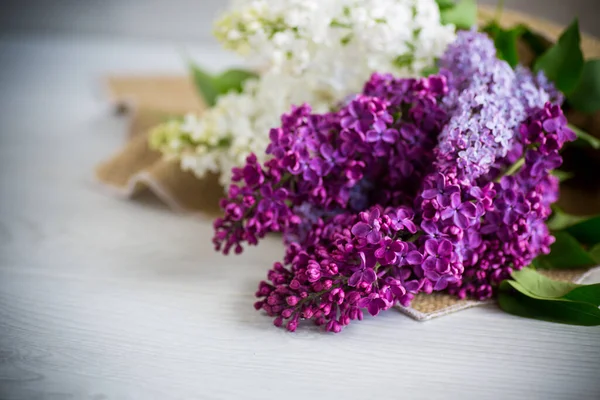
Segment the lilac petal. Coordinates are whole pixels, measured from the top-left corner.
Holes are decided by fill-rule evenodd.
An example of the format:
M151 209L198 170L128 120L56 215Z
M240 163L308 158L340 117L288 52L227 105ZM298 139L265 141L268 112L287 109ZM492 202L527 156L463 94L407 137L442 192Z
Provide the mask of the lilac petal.
M469 219L463 214L458 212L454 214L453 223L454 221L455 225L462 229L466 229L470 226L470 222Z
M271 197L273 193L272 188L270 185L264 185L260 188L260 192L262 196L266 198Z
M383 259L385 256L387 251L385 247L381 247L374 251L374 253L375 257L379 259Z
M436 258L434 257L428 257L422 262L421 266L424 271L435 270L436 264Z
M481 243L482 241L481 237L479 233L475 231L470 231L468 234L468 243L469 247L473 248L477 248Z
M397 260L397 257L395 253L391 251L386 251L383 258L384 264L385 265L390 265L394 264Z
M437 254L442 257L448 257L452 254L453 246L451 242L447 239L442 239L439 244L437 250Z
M437 254L438 248L438 242L434 239L428 239L425 243L424 247L426 252L431 255L435 256Z
M423 191L421 195L423 199L432 199L437 196L439 192L438 189L427 189Z
M559 126L559 125L558 121L554 118L550 119L548 119L543 122L543 127L546 132L555 132Z
M461 214L462 214L469 218L475 218L477 214L477 207L472 203L470 202L466 202L461 205L459 209Z
M358 271L354 272L350 278L349 277L348 284L350 286L357 286L358 284L361 280L362 276L362 272L361 271Z
M373 316L375 316L379 313L380 309L376 301L374 300L372 300L367 307L368 312Z
M409 278L412 272L409 268L398 268L397 271L397 277L403 281Z
M526 214L530 211L530 207L527 203L523 202L524 203L518 203L514 208L515 211L520 214Z
M366 264L367 264L366 260L366 256L364 252L360 252L359 254L360 262L360 268L362 269L366 268Z
M396 130L392 129L387 129L389 130L384 131L382 135L381 136L382 140L388 143L393 143L397 140L398 136L398 132Z
M498 225L494 224L489 224L482 226L480 230L481 234L490 234L498 231Z
M518 214L511 210L507 210L503 218L503 220L504 224L509 225L511 225L515 223L518 218Z
M398 298L402 297L403 296L406 294L406 289L402 286L397 285L394 285L390 286L390 289L394 295L395 296Z
M325 159L329 159L333 158L334 150L333 146L329 143L324 143L320 146L320 150L319 148L321 154Z
M426 234L431 235L437 234L439 232L436 223L435 223L431 221L424 221L421 223L421 227Z
M440 173L438 173L436 179L436 181L437 187L441 189L441 188L445 187L446 181L446 179L444 175Z
M377 132L373 130L371 130L366 133L366 142L372 143L380 140L380 134Z
M450 186L449 186L444 189L446 193L451 194L455 193L460 192L460 187L457 185L452 185Z
M273 193L273 197L275 200L282 201L286 199L288 195L288 191L284 188L279 188Z
M436 291L440 291L446 289L447 285L448 287L448 282L447 278L443 277L442 276L435 284L433 290Z
M409 264L414 265L421 264L423 261L423 255L417 251L416 250L412 251L411 251L407 254L406 259L407 260Z
M364 270L362 275L363 281L370 284L374 282L377 278L375 271L372 269L368 268Z
M451 194L450 199L450 203L452 207L452 208L457 209L461 204L461 198L460 193L456 192L455 192Z
M351 230L352 234L353 234L358 237L364 237L372 231L372 229L370 225L364 222L359 222L353 226Z
M470 188L469 193L472 196L476 199L480 199L484 197L483 192L481 188L477 186L474 186Z
M359 300L358 299L357 306L360 308L364 308L368 306L371 302L371 299L368 297L364 297Z
M440 214L441 219L444 220L448 219L452 217L456 214L457 214L455 210L452 208L447 208L443 210L442 210Z
M574 131L567 127L565 127L563 126L561 130L563 141L574 141L577 137Z
M504 198L506 199L507 203L512 204L516 201L517 197L517 195L514 190L510 189L507 189L504 194Z
M450 272L450 264L448 260L442 259L437 259L435 268L437 272L441 273L443 273L441 274Z
M371 230L367 235L367 241L372 244L377 244L381 241L382 237L382 235L379 231Z
M440 276L434 269L430 269L425 272L425 277L433 281L437 281L440 277Z
M413 221L407 220L404 221L404 226L407 230L409 233L413 234L417 232L417 228Z
M413 280L411 281L405 282L404 285L407 292L415 292L419 289L421 285L419 281L417 280Z
M398 240L392 242L389 247L393 252L399 253L403 253L406 249L408 247L406 243Z

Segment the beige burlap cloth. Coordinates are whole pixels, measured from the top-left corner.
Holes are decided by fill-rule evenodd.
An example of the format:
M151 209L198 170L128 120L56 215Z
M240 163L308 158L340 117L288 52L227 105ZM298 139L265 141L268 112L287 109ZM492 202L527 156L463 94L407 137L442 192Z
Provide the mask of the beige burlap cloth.
M106 81L110 101L114 104L115 111L126 115L130 122L126 144L117 153L97 166L96 177L104 185L120 196L132 198L148 190L174 210L188 212L198 212L211 215L218 214L218 201L224 192L213 175L200 180L191 173L180 170L178 161L165 159L157 152L148 147L148 129L174 116L180 116L190 111L201 112L205 106L197 94L190 78L178 76L111 76ZM411 308L401 308L402 311L417 319L423 320L485 303L466 300L458 300L448 294L418 295L413 302ZM552 41L556 40L563 28L549 22L507 10L502 13L499 23L505 27L523 23ZM585 129L596 133L600 132L600 112L593 116L577 115L569 116L570 120ZM582 45L586 58L600 57L600 41L583 34ZM559 279L580 280L585 271L573 270L569 271L547 271L548 275ZM480 23L493 19L494 10L482 6L479 11ZM576 191L562 194L573 199L579 198L580 194ZM527 51L521 51L522 59L527 62Z

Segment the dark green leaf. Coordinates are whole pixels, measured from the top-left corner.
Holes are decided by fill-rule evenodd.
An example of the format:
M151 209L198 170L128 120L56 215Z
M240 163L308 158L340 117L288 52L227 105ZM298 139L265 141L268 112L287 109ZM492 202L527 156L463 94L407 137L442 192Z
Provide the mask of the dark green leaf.
M244 81L251 78L255 78L257 75L254 73L249 71L237 69L232 69L226 71L220 75L215 78L215 84L218 89L219 94L224 94L231 91L240 92L242 91Z
M440 16L443 24L454 24L457 28L464 29L469 29L476 23L477 17L477 6L475 0L461 0L453 6L443 9L440 6Z
M436 0L436 4L437 3L440 10L446 10L446 9L454 7L455 3L454 0Z
M204 71L196 65L190 62L190 68L192 75L196 88L203 99L210 107L214 106L219 93L218 89L215 84L214 79L210 74Z
M579 285L570 292L563 296L563 299L595 305L596 307L600 306L600 284L596 283L598 284Z
M548 228L553 231L558 231L563 230L584 220L585 220L585 217L568 214L556 205L552 205L552 210L553 212L551 217L547 223Z
M552 43L542 36L526 28L521 37L521 38L529 47L534 54L535 58L540 56L551 47Z
M596 215L598 216L588 217L580 222L573 225L567 228L566 231L581 243L591 246L593 246L600 243L600 215Z
M600 264L600 244L599 244L595 246L589 251L589 254L594 258L596 262Z
M574 92L569 95L568 98L569 103L577 110L588 113L592 113L600 109L600 59L594 59L592 60L588 60L584 65L579 83Z
M575 126L569 123L568 126L577 136L577 140L572 144L583 146L590 146L595 149L600 149L600 139L595 137Z
M587 326L596 326L600 325L600 309L592 304L569 301L543 300L532 298L516 290L509 282L505 280L501 283L498 297L498 301L500 308L507 312L518 316L547 321L567 324Z
M520 36L525 32L525 28L522 26L517 26L507 30L502 28L495 22L492 22L483 29L489 36L493 38L497 53L498 58L502 59L508 62L510 66L514 68L519 62L517 50L517 42Z
M583 54L580 47L580 35L578 21L574 20L568 28L561 35L558 42L537 59L534 66L535 71L543 70L548 78L555 83L556 87L564 93L569 95L577 86L580 79L584 63Z
M552 245L550 254L537 257L533 263L536 267L544 269L574 269L592 266L597 262L583 248L575 238L568 233L563 231L559 231L554 233L556 240Z

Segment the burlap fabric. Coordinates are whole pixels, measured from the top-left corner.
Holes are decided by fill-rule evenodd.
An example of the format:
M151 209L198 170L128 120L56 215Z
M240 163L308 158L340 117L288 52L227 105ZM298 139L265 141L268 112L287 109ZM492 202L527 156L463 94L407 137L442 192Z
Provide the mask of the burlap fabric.
M178 76L118 76L108 78L106 82L110 100L113 104L116 112L125 114L131 120L125 146L112 157L98 165L96 172L97 179L119 196L132 198L148 190L174 210L179 211L213 215L218 213L218 201L224 192L213 175L200 180L191 173L180 170L178 161L166 159L148 146L148 135L149 129L173 116L179 116L191 111L201 112L205 106L197 95L190 78ZM410 307L401 310L416 319L424 320L485 303L466 300L458 300L452 296L439 294L417 296ZM542 34L550 41L555 41L564 27L505 9L499 21L500 25L508 27L521 23ZM569 115L569 120L600 137L600 112L593 115ZM600 41L587 35L582 35L582 46L586 59L600 57ZM546 274L556 279L573 280L581 279L585 271L573 270L569 271L547 271ZM494 9L480 6L479 19L482 25L494 17ZM581 195L577 190L562 192L562 199L567 198L569 203L576 204ZM530 57L526 50L520 49L521 59L526 63Z

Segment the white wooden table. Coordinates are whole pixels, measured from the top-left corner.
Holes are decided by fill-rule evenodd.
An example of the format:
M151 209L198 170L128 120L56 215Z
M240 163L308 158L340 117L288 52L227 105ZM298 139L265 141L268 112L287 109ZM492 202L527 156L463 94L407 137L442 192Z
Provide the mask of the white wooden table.
M108 73L147 72L184 72L179 46L110 39L45 39L38 37L3 37L0 45L0 400L23 399L319 399L437 399L600 399L600 329L557 325L509 316L492 307L473 309L420 324L394 310L352 325L337 336L310 329L291 334L272 326L271 319L252 309L255 286L282 251L275 239L238 257L226 258L212 252L210 222L177 215L150 202L128 202L111 197L91 178L94 165L117 149L123 141L126 121L113 115L102 95L100 78ZM215 48L186 49L216 69L235 61Z

